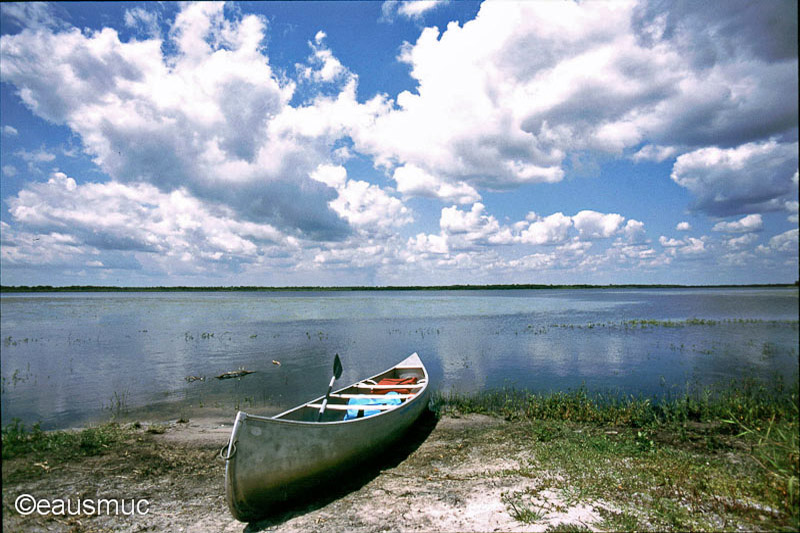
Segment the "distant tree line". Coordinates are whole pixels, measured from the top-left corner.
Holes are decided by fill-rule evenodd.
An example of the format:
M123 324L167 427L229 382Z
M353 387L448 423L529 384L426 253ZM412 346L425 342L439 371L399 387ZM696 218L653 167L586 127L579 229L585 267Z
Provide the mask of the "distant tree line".
M82 285L60 286L39 285L35 286L0 286L0 292L7 293L38 292L212 292L261 291L268 292L283 291L287 292L296 291L427 291L454 290L466 291L471 290L538 290L569 289L650 289L721 288L781 288L798 286L798 280L793 284L733 284L711 285L661 284L612 284L604 285L582 284L498 284L476 285L468 284L425 286L282 286L278 287L262 286L157 286L143 287Z

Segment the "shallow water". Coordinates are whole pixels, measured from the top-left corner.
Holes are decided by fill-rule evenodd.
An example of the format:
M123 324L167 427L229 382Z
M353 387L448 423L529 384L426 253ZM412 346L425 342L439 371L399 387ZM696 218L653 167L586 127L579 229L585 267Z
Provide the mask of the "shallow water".
M618 391L649 396L684 390L686 384L712 384L743 377L796 379L798 368L798 289L601 289L573 290L342 292L274 292L5 294L0 298L2 337L2 424L18 418L29 424L40 420L44 428L65 427L128 413L177 417L190 409L215 409L234 413L236 408L270 415L325 392L334 354L339 353L345 368L340 385L379 372L416 350L424 360L438 390L468 392L507 386L544 391L586 387L593 391ZM241 379L217 380L213 376L243 367L256 372ZM641 327L633 320L654 320L658 323ZM205 381L186 381L187 376L205 377ZM700 324L692 318L715 321Z

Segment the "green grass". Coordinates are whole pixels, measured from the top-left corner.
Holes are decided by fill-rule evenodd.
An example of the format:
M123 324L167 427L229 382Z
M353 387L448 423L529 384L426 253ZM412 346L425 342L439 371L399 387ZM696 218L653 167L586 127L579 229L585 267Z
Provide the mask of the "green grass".
M746 379L711 388L689 387L682 393L658 400L609 394L589 394L586 389L545 394L509 389L491 391L475 395L438 394L432 403L439 413L454 415L477 413L499 416L511 421L508 432L516 442L524 442L534 459L519 468L518 476L533 472L545 473L534 479L540 490L558 486L562 500L570 505L580 502L606 501L616 510L603 512L603 527L613 530L663 530L775 529L800 530L798 476L800 472L798 432L798 382L789 388ZM526 518L525 508L519 505L510 511Z
M30 429L26 429L24 425L16 418L12 423L2 428L2 459L10 459L18 457L28 457L34 460L46 460L51 463L65 461L77 457L99 455L105 450L121 443L130 436L131 431L115 423L111 423L78 431L43 431L38 424L34 424Z

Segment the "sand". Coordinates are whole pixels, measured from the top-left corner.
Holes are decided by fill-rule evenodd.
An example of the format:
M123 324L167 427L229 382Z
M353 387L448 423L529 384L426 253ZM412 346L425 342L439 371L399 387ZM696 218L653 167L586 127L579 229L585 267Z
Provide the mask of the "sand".
M434 531L542 531L562 523L592 529L600 520L598 511L608 507L602 502L566 502L559 487L542 489L541 479L553 479L553 475L539 476L526 467L531 459L505 420L486 416L444 417L439 420L427 415L397 449L345 480L345 486L256 523L245 524L232 519L224 498L224 462L217 457L231 431L231 419L193 419L186 423L170 422L149 432L147 423L137 430L136 438L122 449L68 463L51 466L42 463L39 475L20 478L21 458L3 462L3 531L182 531L186 532L315 531L325 532ZM49 500L112 498L146 503L146 514L85 516L21 515L14 508L15 500L22 494ZM520 517L519 510L535 510L536 517Z

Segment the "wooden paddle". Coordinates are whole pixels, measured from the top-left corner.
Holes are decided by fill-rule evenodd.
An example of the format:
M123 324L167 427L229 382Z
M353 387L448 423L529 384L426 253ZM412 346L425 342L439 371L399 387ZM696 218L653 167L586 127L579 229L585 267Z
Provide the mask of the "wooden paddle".
M335 380L341 377L343 369L338 353L337 353L334 360L333 367L333 375L330 381L329 387L326 394L320 410L318 415L317 422L321 421L321 418L327 406L328 399L332 389Z

